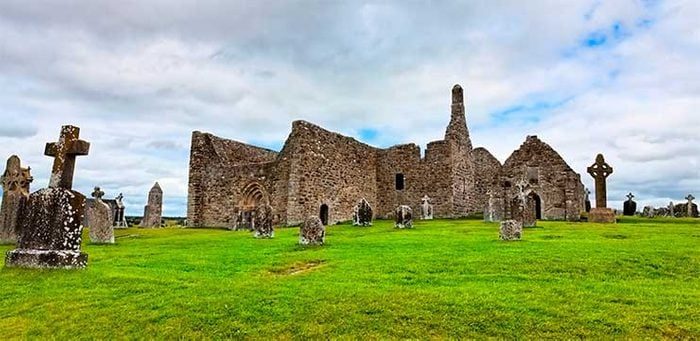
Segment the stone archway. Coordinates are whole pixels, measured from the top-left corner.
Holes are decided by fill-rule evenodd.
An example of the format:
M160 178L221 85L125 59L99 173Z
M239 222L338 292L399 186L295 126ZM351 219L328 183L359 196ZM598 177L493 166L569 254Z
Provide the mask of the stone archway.
M259 205L269 204L269 197L263 186L257 182L252 182L243 187L241 192L241 196L239 201L234 209L234 221L235 219L234 227L236 230L247 229L253 229L255 225L255 212Z
M329 209L328 205L324 204L323 203L320 207L319 218L320 218L323 225L326 226L328 225L329 215Z

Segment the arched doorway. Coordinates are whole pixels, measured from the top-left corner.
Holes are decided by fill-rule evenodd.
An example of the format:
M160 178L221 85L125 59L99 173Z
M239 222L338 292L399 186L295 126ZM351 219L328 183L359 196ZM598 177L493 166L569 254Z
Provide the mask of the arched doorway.
M235 227L237 229L253 229L255 222L255 211L258 206L263 204L268 203L268 198L263 186L256 182L252 182L245 186L241 192L241 198L236 208Z
M326 204L322 204L320 208L320 212L319 217L320 218L322 223L324 226L328 225L329 213L329 208Z
M535 193L531 193L530 196L533 200L534 204L535 215L536 219L541 220L542 218L542 205L540 196Z

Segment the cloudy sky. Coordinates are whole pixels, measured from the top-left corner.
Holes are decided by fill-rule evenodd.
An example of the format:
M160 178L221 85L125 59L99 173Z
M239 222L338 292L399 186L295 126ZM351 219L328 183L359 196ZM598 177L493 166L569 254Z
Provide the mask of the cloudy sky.
M92 144L90 154L78 160L75 188L89 194L95 184L102 186L110 198L123 191L131 215L141 214L149 187L158 180L165 191L165 214L185 216L190 135L194 129L279 150L288 135L292 120L305 119L380 147L409 142L424 144L442 138L449 119L450 89L457 82L465 88L468 120L474 145L487 147L501 162L530 135L537 135L558 150L591 188L593 182L584 169L602 151L616 172L609 178L609 199L618 206L628 191L635 192L639 205L676 203L691 192L700 198L700 1L617 0L613 1L372 1L106 1L49 1L1 0L0 13L0 158L18 154L35 175L32 190L47 186L51 159L42 155L45 142L57 140L61 124L81 126L81 136Z

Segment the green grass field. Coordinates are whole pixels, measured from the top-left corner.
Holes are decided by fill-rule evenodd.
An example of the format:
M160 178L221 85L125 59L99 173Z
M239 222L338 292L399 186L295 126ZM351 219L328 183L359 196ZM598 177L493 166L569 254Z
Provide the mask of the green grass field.
M390 221L379 221L372 227L331 226L327 232L327 246L306 248L297 246L297 228L278 229L273 240L255 240L249 233L207 229L117 230L117 245L101 246L85 244L83 248L90 255L88 268L82 271L7 269L0 271L0 337L7 338L105 339L140 338L381 338L517 338L700 338L700 220L630 219L614 225L554 222L539 222L540 227L527 229L521 242L499 242L497 225L471 220L418 221L414 230L394 230Z

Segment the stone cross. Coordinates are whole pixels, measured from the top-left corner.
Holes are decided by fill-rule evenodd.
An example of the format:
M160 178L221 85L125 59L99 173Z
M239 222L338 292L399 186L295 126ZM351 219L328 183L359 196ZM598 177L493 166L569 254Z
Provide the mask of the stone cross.
M518 188L518 195L521 200L524 201L526 196L530 193L530 184L524 178L520 180L514 185Z
M101 188L97 186L93 188L95 189L94 190L91 196L97 200L101 201L105 193L101 189Z
M595 179L596 207L599 208L606 208L607 204L607 199L606 180L609 175L613 173L613 169L610 165L606 163L602 154L597 154L596 160L594 164L587 168L587 172Z
M688 200L687 205L687 216L689 217L693 217L693 203L692 201L696 198L691 194L690 194L684 199Z
M46 143L44 155L54 157L54 161L49 186L49 188L61 188L70 190L72 187L76 156L81 156L88 155L90 144L87 142L79 139L80 128L68 125L62 127L59 141L54 143Z
M630 202L631 200L632 202L632 200L635 196L631 193L630 193L626 196Z

